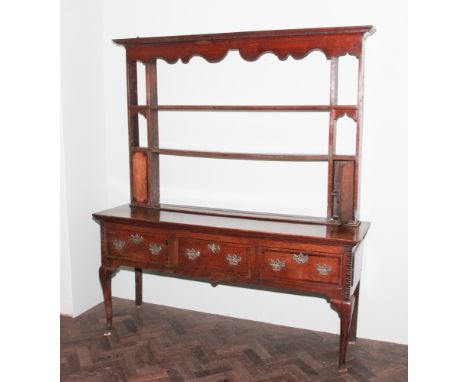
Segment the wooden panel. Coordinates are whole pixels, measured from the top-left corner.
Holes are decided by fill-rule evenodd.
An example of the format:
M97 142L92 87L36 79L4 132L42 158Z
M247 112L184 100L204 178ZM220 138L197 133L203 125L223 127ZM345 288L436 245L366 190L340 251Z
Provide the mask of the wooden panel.
M260 277L267 279L275 278L302 281L310 281L336 284L340 284L341 264L340 257L320 254L315 254L299 251L276 249L263 249L260 262Z
M354 216L354 162L348 161L335 161L334 164L333 197L333 217L343 223L354 222Z
M144 203L148 201L148 161L146 152L142 151L135 151L132 155L132 180L133 200L140 203Z
M166 236L152 234L138 230L139 229L130 231L120 229L118 230L110 229L107 234L108 252L111 257L120 257L133 260L159 264L166 264L168 259L168 240Z
M181 238L179 241L179 266L186 268L192 269L198 273L210 274L214 271L231 272L242 275L246 275L250 273L250 259L247 246L234 243L228 243L217 240L204 240Z

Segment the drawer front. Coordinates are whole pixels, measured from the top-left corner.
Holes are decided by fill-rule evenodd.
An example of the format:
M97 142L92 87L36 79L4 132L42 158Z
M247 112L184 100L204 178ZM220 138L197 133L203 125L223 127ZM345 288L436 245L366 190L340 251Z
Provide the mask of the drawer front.
M248 274L250 267L250 259L248 253L248 246L240 244L196 239L179 238L179 266L200 271L207 274L211 271L234 272L237 274Z
M284 279L300 281L307 281L320 282L332 284L339 284L341 272L341 258L338 256L314 254L301 251L267 249L263 249L262 252L260 268L260 277L266 279Z
M167 263L168 257L168 241L165 235L154 234L135 231L119 230L108 230L108 252L110 256L162 264Z

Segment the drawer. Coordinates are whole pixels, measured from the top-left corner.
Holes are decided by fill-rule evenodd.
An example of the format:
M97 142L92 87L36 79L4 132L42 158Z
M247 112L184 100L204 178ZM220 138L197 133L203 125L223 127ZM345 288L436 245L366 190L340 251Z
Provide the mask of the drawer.
M285 279L299 281L304 281L321 282L333 284L339 284L341 272L341 258L338 256L309 253L302 251L297 251L281 249L268 249L264 248L262 251L260 266L260 278L267 279Z
M162 234L156 234L141 232L137 230L133 231L123 230L118 230L110 229L107 234L108 252L110 256L136 260L154 263L158 263L163 264L167 263L168 257L168 237Z
M187 269L192 269L198 273L208 274L212 271L233 272L245 275L249 274L250 266L249 247L245 245L225 242L196 239L179 238L179 266Z

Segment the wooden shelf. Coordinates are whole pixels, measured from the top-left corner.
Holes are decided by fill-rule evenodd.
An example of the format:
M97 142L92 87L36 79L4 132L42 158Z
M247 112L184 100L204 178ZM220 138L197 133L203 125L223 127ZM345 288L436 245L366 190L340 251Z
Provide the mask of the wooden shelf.
M354 112L357 110L357 106L353 105L337 105L333 106L325 105L159 105L155 106L137 105L130 105L129 107L131 111L138 112L146 112L149 108L150 110L169 111L300 111L323 112L328 112L331 110L336 110L342 112Z
M113 40L118 44L125 46L127 74L127 97L132 205L139 205L153 208L160 204L160 165L161 155L254 161L305 162L319 162L327 164L327 219L345 224L358 222L358 204L363 98L363 45L365 38L375 31L371 26L351 27L299 29L291 30L230 33L188 36L172 36ZM158 73L157 67L160 59L172 64L181 61L186 64L196 55L210 62L219 62L231 51L236 51L247 61L254 61L266 53L272 53L282 61L290 58L301 59L314 51L321 51L330 62L329 87L329 98L325 99L323 104L253 104L159 104L157 91ZM321 154L308 152L313 148L304 148L305 153L286 153L224 152L217 149L210 151L174 148L161 148L159 115L165 112L275 112L325 113L328 123L328 146ZM340 105L337 97L339 57L350 54L358 59L357 103ZM344 117L351 118L355 123L355 130L349 132L355 136L355 155L336 155L336 148L338 120ZM138 101L137 61L145 65L145 99ZM294 134L292 125L285 124L284 134ZM309 123L311 129L323 128L319 124ZM140 140L143 136L142 142L148 142L146 147L140 147ZM220 130L230 127L219 125ZM139 120L141 114L147 121ZM235 114L230 114L228 118L234 118Z
M300 154L256 153L245 153L223 152L204 151L157 148L135 147L133 146L132 151L149 151L153 153L157 153L163 155L178 156L199 157L210 158L227 159L250 160L277 161L295 161L302 162L306 161L311 162L328 162L329 159L343 161L354 161L356 156L348 155L335 155L330 158L328 154Z
M295 215L283 214L260 212L244 211L216 208L192 206L165 204L161 204L155 208L164 211L178 212L203 215L220 216L259 220L305 224L334 225L340 225L340 222L325 218L300 215Z

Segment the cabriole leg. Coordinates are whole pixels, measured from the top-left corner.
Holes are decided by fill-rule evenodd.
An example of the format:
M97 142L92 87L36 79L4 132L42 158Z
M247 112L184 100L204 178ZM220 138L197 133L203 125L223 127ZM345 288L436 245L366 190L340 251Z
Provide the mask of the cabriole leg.
M112 301L111 284L111 280L112 276L115 271L115 268L108 268L101 266L99 269L99 276L104 298L105 309L106 313L106 331L103 335L108 336L111 334L112 324Z
M135 268L135 303L138 308L142 305L142 269L140 268Z

